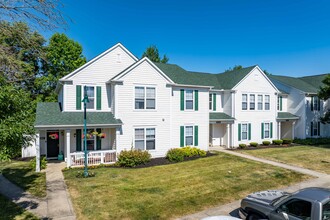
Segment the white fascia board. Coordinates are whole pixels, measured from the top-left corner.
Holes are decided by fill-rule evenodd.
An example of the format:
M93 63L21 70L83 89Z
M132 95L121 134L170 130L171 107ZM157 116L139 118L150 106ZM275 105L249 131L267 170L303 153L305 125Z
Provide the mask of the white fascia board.
M113 82L119 81L131 71L138 66L144 62L146 62L150 65L162 76L169 82L171 83L175 83L164 73L152 62L151 62L149 58L145 57L140 60L132 65L132 66L125 70L120 74L109 80L108 82L111 81L115 81Z
M82 124L80 125L44 125L34 126L36 130L45 129L52 129L57 128L55 129L64 128L77 128L84 127L84 125ZM100 128L115 127L119 127L123 125L124 124L88 124L87 127L95 127Z
M206 88L211 90L213 87L214 86L209 86L193 85L179 84L173 83L168 83L167 85L175 87L182 87L197 88Z
M131 57L136 61L139 59L135 56L120 43L117 43L117 44L107 50L94 58L86 63L82 66L75 70L69 74L61 78L60 81L64 81L67 80L83 69L90 65L110 52L116 48L119 47L122 49Z

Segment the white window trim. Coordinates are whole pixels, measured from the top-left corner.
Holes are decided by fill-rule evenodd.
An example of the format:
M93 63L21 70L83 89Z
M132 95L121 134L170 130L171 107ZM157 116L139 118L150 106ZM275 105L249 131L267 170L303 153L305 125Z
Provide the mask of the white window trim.
M156 151L157 149L157 130L155 126L144 126L140 127L140 126L138 127L134 127L133 130L133 137L134 149L136 149L135 144L135 130L138 129L144 129L144 151ZM147 150L146 147L147 140L146 135L147 135L146 130L147 129L155 129L155 149Z
M247 122L243 122L245 123L241 123L241 141L247 141L249 138L249 123ZM246 125L247 130L246 128L246 132L247 136L246 134L246 139L243 139L243 125Z
M195 103L195 91L192 89L185 89L184 92L184 107L185 111L195 111L195 107L194 109ZM186 103L186 92L188 91L192 91L192 109L187 109L186 106L187 108Z
M135 84L133 87L133 92L134 96L133 101L133 110L136 111L156 111L157 109L157 87L154 85L141 85ZM142 109L136 109L135 106L135 102L136 98L135 93L135 88L138 87L143 87L144 89L144 108ZM147 99L146 94L147 88L154 88L155 90L155 108L153 109L147 109L147 103L146 105L147 101L146 101Z
M195 126L193 125L184 125L184 146L190 146L192 147L196 145L194 145L195 143L194 144L195 140ZM186 127L192 127L192 131L193 135L192 136L192 145L187 145L186 142L186 136L187 138L186 133Z

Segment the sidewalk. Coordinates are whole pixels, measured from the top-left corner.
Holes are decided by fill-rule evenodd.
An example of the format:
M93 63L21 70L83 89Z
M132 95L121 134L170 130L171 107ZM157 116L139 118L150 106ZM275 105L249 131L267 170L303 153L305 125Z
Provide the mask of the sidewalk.
M255 157L248 155L241 154L233 151L225 150L222 148L219 147L215 148L210 148L211 151L217 151L230 154L241 157L256 161L265 163L280 167L298 172L316 177L316 178L295 184L286 188L281 189L288 192L294 192L300 189L308 187L323 187L330 188L330 175L302 168L281 163L267 160ZM224 215L230 215L238 218L238 210L237 210L240 206L240 199L231 203L226 204L215 207L190 215L178 218L182 220L186 220L201 219L209 216Z
M7 197L15 203L41 218L46 219L59 220L63 219L68 220L72 220L76 219L75 215L69 195L67 191L62 172L62 170L65 166L65 163L49 162L46 169L46 178L47 194L46 198L37 198L26 192L14 184L9 181L4 177L0 173L0 193Z

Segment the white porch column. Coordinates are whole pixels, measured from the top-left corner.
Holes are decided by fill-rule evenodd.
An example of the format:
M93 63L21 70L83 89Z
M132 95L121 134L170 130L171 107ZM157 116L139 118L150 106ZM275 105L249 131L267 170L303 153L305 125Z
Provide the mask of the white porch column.
M35 139L36 143L35 142L36 149L36 172L40 172L40 131L38 131L36 135L36 141Z
M67 164L67 167L70 167L71 166L71 162L70 149L71 148L70 143L71 130L67 129L69 130L66 130L65 135L65 145L66 149L67 161L66 160Z
M117 127L116 130L116 136L115 134L116 138L115 145L115 150L117 151L118 150L118 146L119 138L121 132L120 127Z
M293 121L292 124L292 139L294 139L295 135L295 121Z
M227 148L230 148L231 144L230 146L230 139L231 141L230 135L231 137L230 128L230 124L228 123L226 127L227 131Z
M276 139L281 139L281 122L278 122L278 136L277 134L278 138Z

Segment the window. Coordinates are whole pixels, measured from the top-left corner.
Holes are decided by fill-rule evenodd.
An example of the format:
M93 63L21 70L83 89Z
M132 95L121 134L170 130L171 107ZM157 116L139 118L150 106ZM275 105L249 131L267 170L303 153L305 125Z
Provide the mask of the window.
M135 131L135 149L142 150L155 150L155 128L136 128Z
M323 204L322 211L322 218L320 219L326 220L330 220L330 201L329 201L325 204Z
M250 94L250 110L255 110L255 95L254 94Z
M312 206L310 202L298 199L292 199L280 206L279 208L281 211L293 216L294 216L300 219L311 219L311 210Z
M283 110L281 108L281 104L282 98L283 97L279 96L277 98L277 110L279 111Z
M313 106L313 110L318 110L319 108L319 103L318 98L319 97L315 96L313 98L312 96Z
M209 110L212 110L213 108L212 97L213 99L213 94L210 93L209 96Z
M155 109L155 100L156 96L155 94L156 92L154 87L142 87L139 86L135 87L135 109Z
M185 99L185 104L186 108L185 109L189 110L193 110L193 90L186 90Z
M89 101L89 102L86 103L86 108L89 109L94 109L95 107L94 108L95 104L94 106L95 100L95 88L92 86L86 86L86 93L88 97Z
M93 135L86 135L87 145L87 150L95 150L95 136ZM94 129L87 129L87 134L92 134L93 131L94 133Z
M185 129L185 145L188 146L192 146L193 144L193 136L194 138L193 130L193 126L186 126Z
M262 110L263 108L263 96L262 95L258 95L258 110Z
M264 138L269 138L270 136L270 123L264 123Z
M248 124L243 124L241 125L242 127L241 134L242 140L247 140L248 138Z
M242 94L242 110L247 110L247 94Z
M312 122L311 123L311 136L320 136L320 122L314 121Z
M269 95L265 95L265 110L270 110L270 96Z

